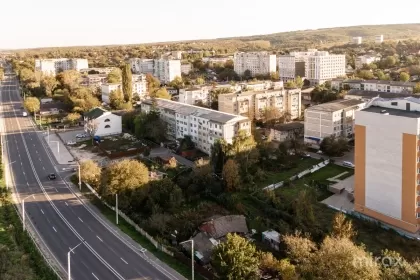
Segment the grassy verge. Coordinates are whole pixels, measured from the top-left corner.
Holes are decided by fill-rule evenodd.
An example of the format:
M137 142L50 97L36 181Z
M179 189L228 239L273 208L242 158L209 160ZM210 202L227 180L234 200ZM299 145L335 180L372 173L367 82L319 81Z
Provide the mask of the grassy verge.
M156 257L160 260L165 263L185 277L189 279L191 278L191 267L185 265L174 258L164 253L159 250L147 239L135 230L135 228L129 224L123 219L119 219L119 224L117 225L120 230L129 236L135 241L150 252ZM106 218L110 221L115 225L115 212L105 206L100 200L95 197L91 199L92 204L96 206ZM196 273L195 274L195 279L203 280L207 279Z

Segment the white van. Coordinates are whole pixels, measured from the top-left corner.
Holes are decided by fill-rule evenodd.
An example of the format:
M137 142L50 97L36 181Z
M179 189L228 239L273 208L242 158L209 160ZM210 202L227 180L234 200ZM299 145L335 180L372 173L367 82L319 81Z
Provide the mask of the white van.
M342 164L344 167L355 168L355 165L351 162L345 161L344 160Z
M27 112L23 112L23 117L27 117Z

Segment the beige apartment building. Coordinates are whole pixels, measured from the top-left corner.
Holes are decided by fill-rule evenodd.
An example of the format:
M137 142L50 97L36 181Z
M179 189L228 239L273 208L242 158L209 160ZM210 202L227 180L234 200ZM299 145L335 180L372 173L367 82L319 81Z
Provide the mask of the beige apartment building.
M257 91L249 92L225 94L220 94L218 98L219 111L237 115L245 116L251 119L261 119L266 108L276 108L281 112L290 114L291 119L299 118L301 114L301 89L291 89L289 90L281 89L279 90L273 90L258 92Z

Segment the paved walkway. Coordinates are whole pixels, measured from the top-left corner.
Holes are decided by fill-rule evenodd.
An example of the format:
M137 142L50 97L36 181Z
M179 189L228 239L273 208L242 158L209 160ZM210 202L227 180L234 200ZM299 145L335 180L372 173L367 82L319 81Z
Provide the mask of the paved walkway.
M56 160L59 164L68 164L75 160L74 159L72 155L70 153L67 148L58 136L54 133L50 133L49 138L48 136L44 136L44 138Z

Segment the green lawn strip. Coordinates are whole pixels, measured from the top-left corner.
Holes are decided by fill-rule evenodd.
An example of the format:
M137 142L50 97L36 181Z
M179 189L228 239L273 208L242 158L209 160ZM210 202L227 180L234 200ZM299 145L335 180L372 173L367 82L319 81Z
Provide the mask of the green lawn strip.
M129 236L135 241L150 252L156 257L160 260L165 263L185 277L190 279L191 275L191 267L185 265L176 259L159 250L146 238L136 231L134 227L127 223L124 219L120 218L119 221L118 228L123 232ZM115 212L105 206L100 200L95 197L91 201L101 212L107 219L115 225ZM207 279L199 275L196 270L195 275L195 279L203 280Z
M271 184L277 183L283 181L284 181L297 174L321 162L322 161L317 159L311 158L304 158L297 163L299 163L297 167L287 170L279 172L267 172L267 178L257 184L261 187L265 187Z

